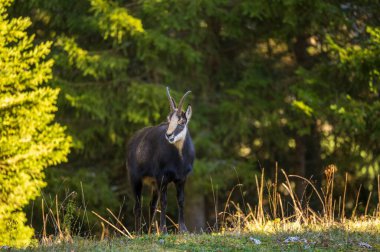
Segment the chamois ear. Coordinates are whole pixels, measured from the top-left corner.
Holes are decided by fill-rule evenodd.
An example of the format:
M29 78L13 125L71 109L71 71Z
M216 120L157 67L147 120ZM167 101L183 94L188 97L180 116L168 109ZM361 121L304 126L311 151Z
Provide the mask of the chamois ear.
M192 113L192 109L190 105L189 105L186 111L186 115L185 113L187 121L189 121L191 117Z

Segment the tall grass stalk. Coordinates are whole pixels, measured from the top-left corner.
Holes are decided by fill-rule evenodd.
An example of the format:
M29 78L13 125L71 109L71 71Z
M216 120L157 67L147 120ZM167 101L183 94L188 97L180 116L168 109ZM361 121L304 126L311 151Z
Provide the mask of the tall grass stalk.
M322 229L334 227L357 226L362 222L367 226L371 222L376 223L380 223L380 196L378 198L378 202L372 215L368 215L372 193L369 194L363 213L359 216L358 209L359 203L359 198L362 186L361 184L355 197L354 206L350 218L346 219L346 198L348 182L348 173L345 174L345 178L343 195L335 196L334 194L336 166L332 165L327 166L324 172L325 178L325 182L320 190L308 179L297 175L288 175L285 171L281 169L284 181L279 185L278 168L276 163L276 170L273 183L267 183L267 194L264 193L264 170L262 170L260 178L255 176L257 199L257 205L251 207L248 203L246 210L230 200L232 192L236 189L236 185L231 191L228 197L223 211L218 215L222 215L221 221L218 225L224 230L234 232L268 231L273 232L280 230L284 231L293 230L299 230L307 228L313 228ZM299 199L292 185L291 179L301 179L311 187L311 197L313 194L321 204L321 212L311 208L309 203L310 197L306 197L307 193L305 191ZM380 176L377 177L378 187L378 194L380 195ZM290 210L284 208L285 204L291 206ZM285 190L286 194L280 192ZM281 186L284 190L279 190ZM267 202L266 206L263 202Z

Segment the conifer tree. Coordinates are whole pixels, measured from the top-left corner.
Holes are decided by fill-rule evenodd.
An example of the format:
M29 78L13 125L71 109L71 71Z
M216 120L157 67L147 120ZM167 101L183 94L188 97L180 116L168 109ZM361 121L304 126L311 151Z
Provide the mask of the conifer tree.
M50 88L46 84L52 77L53 60L46 58L50 51L51 42L45 42L34 46L34 36L27 34L26 30L31 24L29 18L9 18L6 12L11 0L0 0L0 7L0 138L0 246L5 245L13 247L24 247L29 245L32 240L33 231L31 227L26 226L26 215L22 210L29 202L40 194L40 190L45 186L44 177L44 168L66 161L72 139L64 134L65 128L54 122L54 114L57 110L56 102L59 89Z

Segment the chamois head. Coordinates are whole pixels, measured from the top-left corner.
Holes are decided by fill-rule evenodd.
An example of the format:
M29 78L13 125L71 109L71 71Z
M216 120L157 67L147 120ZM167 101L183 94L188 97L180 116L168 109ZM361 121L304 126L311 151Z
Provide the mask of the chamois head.
M184 99L191 91L187 91L183 96L180 101L177 108L175 101L171 96L168 87L166 88L170 106L170 112L167 118L168 122L168 128L165 135L168 142L172 144L184 140L186 136L187 132L187 125L190 120L192 114L192 110L190 104L187 109L185 113L182 110Z

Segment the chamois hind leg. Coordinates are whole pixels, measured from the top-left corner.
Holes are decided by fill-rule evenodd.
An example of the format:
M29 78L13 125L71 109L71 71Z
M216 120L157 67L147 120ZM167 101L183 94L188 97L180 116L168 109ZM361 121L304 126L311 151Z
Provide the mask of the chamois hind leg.
M141 210L142 212L141 203L142 184L142 182L141 181L137 181L133 186L133 190L135 199L134 211L135 219L135 230L136 234L140 234L142 230L141 229Z
M157 206L158 197L158 193L157 188L153 188L152 191L152 198L150 204L150 208L149 225L149 232L150 230L152 225L155 218Z
M160 201L161 205L160 222L160 230L161 232L166 234L167 233L166 218L167 199L167 185L166 183L162 185L160 189Z

